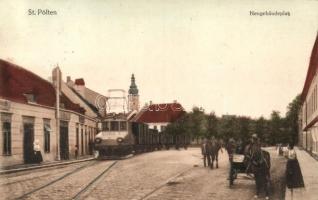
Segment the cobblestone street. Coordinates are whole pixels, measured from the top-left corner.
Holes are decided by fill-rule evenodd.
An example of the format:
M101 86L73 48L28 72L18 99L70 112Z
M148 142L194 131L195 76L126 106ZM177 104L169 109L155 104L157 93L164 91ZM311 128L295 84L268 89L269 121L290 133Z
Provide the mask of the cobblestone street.
M229 170L227 152L220 153L219 162L219 168L211 170L203 167L199 148L191 148L187 150L181 150L157 151L143 154L124 160L116 161L92 161L55 168L37 170L4 175L1 176L1 182L2 194L7 194L5 199L14 199L20 197L24 199L71 199L96 177L105 170L109 168L103 175L86 190L76 197L76 199L152 199L150 200L172 199L252 199L254 195L254 180L240 174L230 189L227 178ZM277 156L272 148L271 150L272 162L272 180L271 199L282 199L285 187L281 177L284 175L285 159ZM56 182L25 196L21 196L62 176L66 177Z

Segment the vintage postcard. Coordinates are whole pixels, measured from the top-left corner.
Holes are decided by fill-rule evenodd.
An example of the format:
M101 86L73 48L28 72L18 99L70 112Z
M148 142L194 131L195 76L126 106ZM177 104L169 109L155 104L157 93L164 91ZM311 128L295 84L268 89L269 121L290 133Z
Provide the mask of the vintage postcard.
M318 0L269 1L201 0L54 0L0 0L0 199L43 199L62 200L66 199L109 200L249 200L253 199L290 200L317 200L318 194Z

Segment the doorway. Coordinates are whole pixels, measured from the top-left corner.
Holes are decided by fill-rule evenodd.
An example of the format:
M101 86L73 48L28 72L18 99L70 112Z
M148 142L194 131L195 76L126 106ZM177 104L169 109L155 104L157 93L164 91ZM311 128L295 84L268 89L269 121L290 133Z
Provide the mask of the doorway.
M68 160L69 158L69 147L68 126L68 122L64 121L61 121L60 124L60 156L61 160Z
M24 123L23 126L24 133L23 142L23 149L24 163L29 164L29 163L33 163L34 159L34 151L33 147L34 137L34 124L32 123Z

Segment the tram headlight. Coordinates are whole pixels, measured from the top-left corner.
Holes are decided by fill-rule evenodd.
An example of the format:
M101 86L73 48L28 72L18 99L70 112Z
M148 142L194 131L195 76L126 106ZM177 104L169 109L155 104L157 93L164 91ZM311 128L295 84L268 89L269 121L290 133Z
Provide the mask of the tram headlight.
M96 138L95 140L95 144L96 143L98 144L102 142L102 139L100 138Z
M124 142L123 141L123 138L117 138L117 142L120 143Z

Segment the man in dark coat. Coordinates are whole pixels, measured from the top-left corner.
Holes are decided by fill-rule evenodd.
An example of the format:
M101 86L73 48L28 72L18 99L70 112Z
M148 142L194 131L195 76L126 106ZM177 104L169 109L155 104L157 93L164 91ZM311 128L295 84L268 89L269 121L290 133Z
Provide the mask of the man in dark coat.
M204 139L202 144L201 147L201 152L203 157L204 167L206 167L206 161L208 164L208 166L211 166L210 148L210 144L208 140L206 139Z
M260 192L262 187L263 187L265 191L266 197L265 199L269 199L269 193L270 171L270 167L271 165L270 160L270 156L268 152L262 150L261 147L260 141L256 134L253 134L252 137L251 143L249 148L247 154L249 157L249 163L247 168L247 172L250 172L250 169L253 173L255 178L256 189L256 193L255 198L258 198L258 196Z
M235 152L236 148L236 144L234 139L232 138L230 138L226 146L226 148L229 158L230 165L229 178L227 179L231 179L231 176L232 178L234 172L233 169L233 156Z

